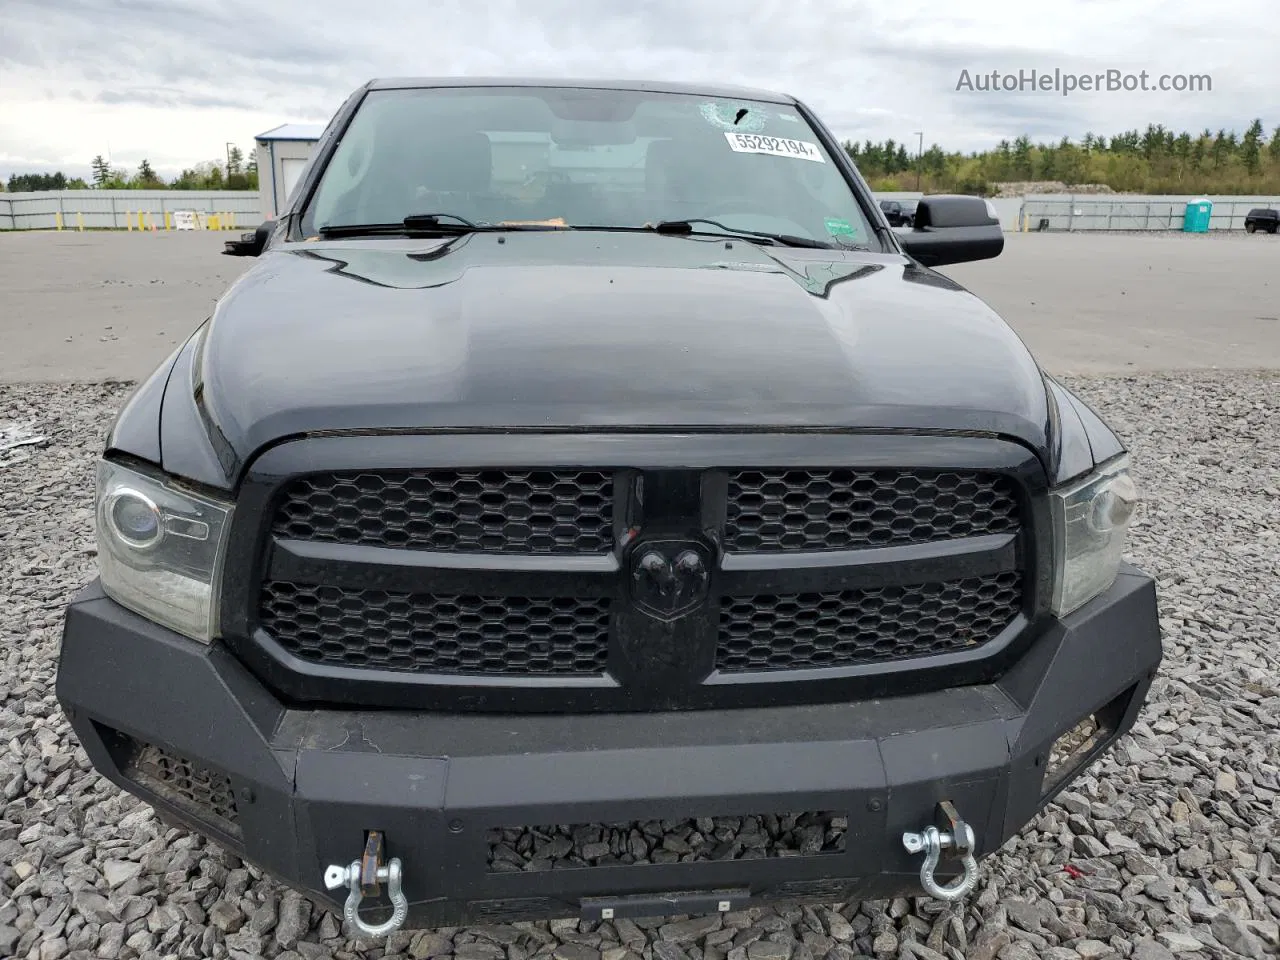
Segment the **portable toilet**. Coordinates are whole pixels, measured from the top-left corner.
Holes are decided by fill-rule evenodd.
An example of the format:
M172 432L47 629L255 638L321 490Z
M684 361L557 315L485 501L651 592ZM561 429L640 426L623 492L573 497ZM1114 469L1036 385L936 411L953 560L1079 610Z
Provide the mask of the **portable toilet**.
M1206 198L1198 198L1187 203L1184 218L1184 232L1204 233L1209 230L1212 208L1212 202Z

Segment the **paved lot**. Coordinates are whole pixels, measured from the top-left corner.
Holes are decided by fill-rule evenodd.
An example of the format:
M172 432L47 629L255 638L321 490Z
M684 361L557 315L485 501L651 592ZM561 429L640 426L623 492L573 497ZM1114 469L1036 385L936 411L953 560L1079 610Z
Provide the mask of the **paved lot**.
M1047 368L1057 373L1092 373L1197 368L1280 368L1280 238L1252 236L1013 234L998 260L950 267L947 272L992 304L1018 330ZM153 234L0 233L0 381L136 379L145 375L208 314L218 295L254 261L220 256L224 233Z

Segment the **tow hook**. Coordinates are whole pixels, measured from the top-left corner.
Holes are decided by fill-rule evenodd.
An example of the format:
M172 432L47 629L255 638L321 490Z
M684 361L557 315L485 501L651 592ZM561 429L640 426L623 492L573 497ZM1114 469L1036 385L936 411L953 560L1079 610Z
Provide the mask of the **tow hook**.
M329 865L324 872L325 888L333 890L346 886L350 891L344 905L343 916L348 927L367 937L384 937L398 930L404 924L408 911L408 903L401 887L401 861L396 857L383 864L383 837L380 831L370 831L362 857L346 866ZM387 921L376 925L366 923L359 917L358 910L364 896L377 897L380 892L380 884L386 882L393 913Z
M905 849L912 854L924 852L926 856L920 871L921 884L928 895L943 901L959 900L970 894L978 881L978 867L974 856L975 840L972 828L961 819L951 801L943 801L937 806L941 817L945 822L946 829L941 831L933 824L918 832L905 832L902 839ZM952 857L959 858L963 866L963 874L949 885L941 886L933 876L944 850Z

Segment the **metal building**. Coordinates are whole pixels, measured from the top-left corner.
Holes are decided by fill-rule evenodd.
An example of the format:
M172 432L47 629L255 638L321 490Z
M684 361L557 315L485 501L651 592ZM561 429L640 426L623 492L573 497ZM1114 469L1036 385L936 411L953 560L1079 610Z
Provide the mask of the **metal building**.
M274 219L285 206L290 193L297 182L323 129L321 125L301 124L284 124L255 137L259 170L259 184L260 202L263 219Z

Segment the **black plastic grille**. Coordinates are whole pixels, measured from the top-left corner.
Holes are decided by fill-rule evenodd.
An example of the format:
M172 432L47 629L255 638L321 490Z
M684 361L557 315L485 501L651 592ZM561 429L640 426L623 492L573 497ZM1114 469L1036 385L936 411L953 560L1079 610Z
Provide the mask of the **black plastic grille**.
M427 471L356 472L307 476L290 481L274 515L273 534L288 539L454 552L546 554L606 553L613 545L613 475L598 471L431 470Z
M725 549L736 552L851 549L927 542L1016 531L1020 512L1012 483L1003 476L979 473L947 472L777 469L736 471L729 474Z
M599 675L604 671L608 648L610 608L609 599L484 597L393 593L268 580L263 587L260 612L262 625L286 650L303 660L337 666L443 674L498 675Z
M899 661L978 647L993 640L1016 616L1022 604L1022 575L1012 572L945 582L822 593L722 598L716 668L726 672L795 670Z
M210 822L233 834L239 834L238 812L230 779L197 763L157 746L129 739L129 752L121 768L125 776L199 819Z

